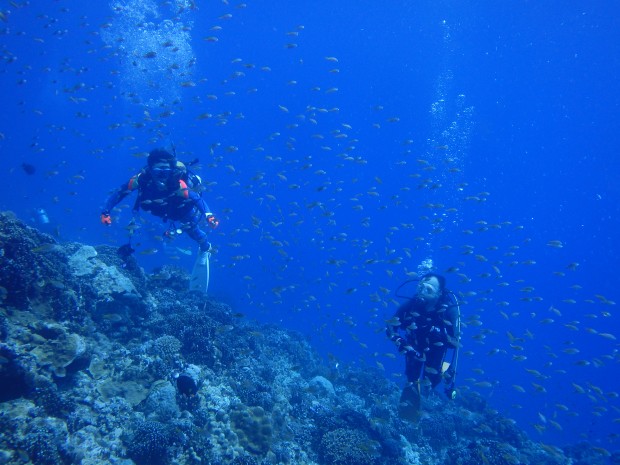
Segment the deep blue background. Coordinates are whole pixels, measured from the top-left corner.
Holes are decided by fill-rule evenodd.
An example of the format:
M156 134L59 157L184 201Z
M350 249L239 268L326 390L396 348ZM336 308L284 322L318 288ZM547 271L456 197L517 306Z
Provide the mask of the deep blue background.
M145 151L174 142L182 159L200 158L210 206L223 222L211 238L218 251L213 260L212 294L252 318L301 330L333 364L355 363L384 367L386 375L402 383L402 362L383 335L384 322L396 308L393 290L428 257L463 299L464 347L459 370L459 388L478 390L493 407L516 419L533 437L559 446L583 438L605 447L618 446L618 342L596 333L616 334L619 319L612 301L618 299L618 188L620 22L614 2L448 2L294 1L230 3L207 1L179 13L178 3L124 2L125 10L113 11L112 5L62 0L39 5L1 1L3 111L0 117L2 178L0 207L35 225L33 209L45 208L62 240L121 245L125 240L131 200L108 229L98 224L98 214L108 193L143 166ZM158 238L167 226L143 214L137 258L148 271L170 262L189 269L193 259L176 250L196 247L185 236L166 246ZM126 18L144 5L155 5L159 13L147 37L158 45L171 38L193 48L178 58L180 69L154 72L141 80L131 74L138 66L171 65L169 47L158 48L155 60L143 57L154 48L134 41L139 26ZM146 97L161 95L163 106L146 106ZM33 163L37 173L28 176L19 165ZM173 20L171 32L161 32L163 19ZM152 76L163 88L148 89ZM553 240L562 241L562 249L546 245ZM154 256L139 253L157 247Z

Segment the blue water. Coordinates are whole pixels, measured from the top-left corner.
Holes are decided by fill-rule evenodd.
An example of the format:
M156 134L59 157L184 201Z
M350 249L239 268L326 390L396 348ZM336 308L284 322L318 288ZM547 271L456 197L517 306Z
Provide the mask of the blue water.
M150 149L174 144L181 159L200 158L207 201L222 223L210 238L216 249L210 293L251 318L299 330L335 365L355 363L384 367L386 376L402 384L402 361L381 330L397 306L393 291L426 259L447 276L449 287L461 296L464 333L457 387L481 392L492 407L515 419L532 437L560 446L583 438L603 447L617 447L619 429L617 312L618 288L618 187L620 24L613 2L372 2L363 0L332 2L158 2L145 0L118 2L2 2L2 113L0 207L66 240L120 245L126 242L132 200L126 201L108 229L99 224L99 213L109 192L140 170ZM159 238L167 226L143 213L135 242L139 261L148 271L167 263L190 269L194 258L177 249L197 249L186 236L166 245ZM34 210L45 208L51 224L38 224ZM24 162L37 168L30 176L21 167Z

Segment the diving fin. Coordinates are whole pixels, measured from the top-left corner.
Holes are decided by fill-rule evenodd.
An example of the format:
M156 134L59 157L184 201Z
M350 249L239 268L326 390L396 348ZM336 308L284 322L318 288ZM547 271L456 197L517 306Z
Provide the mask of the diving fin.
M198 254L190 279L190 290L195 291L199 291L205 294L207 294L209 283L209 260L211 255L209 251L200 251Z
M409 384L403 388L398 407L399 415L402 419L417 423L420 417L420 405L421 403L419 387L417 384Z
M117 253L121 258L124 261L128 259L135 251L136 250L132 248L132 247L130 242L121 246L117 249Z

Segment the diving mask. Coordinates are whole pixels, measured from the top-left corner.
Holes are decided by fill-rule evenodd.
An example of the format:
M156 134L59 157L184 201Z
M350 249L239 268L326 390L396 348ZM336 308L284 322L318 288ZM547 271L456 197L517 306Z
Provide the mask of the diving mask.
M169 178L172 171L170 168L151 168L151 173L154 179L160 181L161 181L165 180Z

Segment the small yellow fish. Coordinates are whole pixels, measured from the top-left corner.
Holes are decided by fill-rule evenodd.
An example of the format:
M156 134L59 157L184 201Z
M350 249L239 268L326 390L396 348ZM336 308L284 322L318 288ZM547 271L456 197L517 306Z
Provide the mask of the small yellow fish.
M480 381L482 382L478 382L474 383L475 386L485 388L489 388L493 387L493 384L487 381Z
M234 329L234 326L230 325L223 325L219 327L215 330L219 333L228 332Z
M158 252L158 249L156 248L148 248L150 249L146 249L140 252L141 255L152 255Z
M36 247L32 249L32 252L39 253L46 253L54 251L58 249L59 247L58 245L49 243L50 244L44 244L40 246Z

